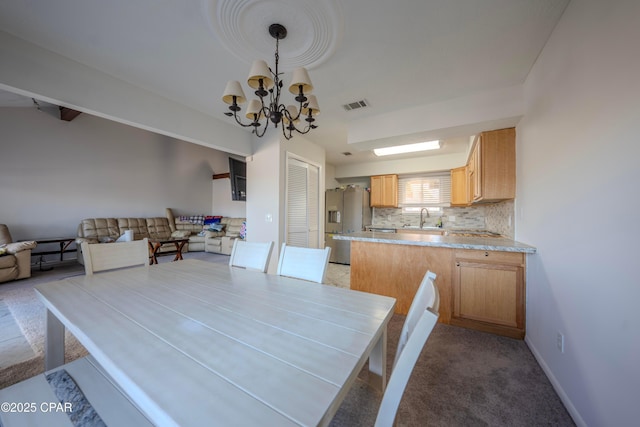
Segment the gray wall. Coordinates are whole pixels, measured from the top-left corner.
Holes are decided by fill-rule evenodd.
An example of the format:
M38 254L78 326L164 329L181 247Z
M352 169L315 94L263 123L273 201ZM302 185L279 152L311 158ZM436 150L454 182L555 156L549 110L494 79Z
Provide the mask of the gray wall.
M517 160L516 239L536 246L539 252L527 258L527 342L554 384L579 426L636 426L640 417L640 366L640 309L640 280L638 274L638 238L640 234L638 183L640 95L640 58L636 42L640 39L640 3L636 0L583 0L571 2L528 77L525 86L526 113L517 127ZM556 345L557 332L565 335L564 354Z
M210 148L185 142L86 114L82 114L70 123L62 121L47 112L40 112L33 108L0 108L0 222L8 225L14 239L75 236L77 226L81 219L91 217L148 217L165 215L165 208L170 207L178 214L243 214L245 203L231 202L230 187L226 193L218 187L214 204L212 174L228 172L228 154ZM225 179L216 185L229 185L229 180Z

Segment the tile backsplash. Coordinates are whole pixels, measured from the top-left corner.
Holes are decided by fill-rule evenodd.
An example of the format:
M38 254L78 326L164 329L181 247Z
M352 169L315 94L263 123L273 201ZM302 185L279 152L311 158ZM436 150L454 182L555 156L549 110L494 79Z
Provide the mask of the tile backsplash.
M514 238L515 234L515 215L514 200L508 200L503 202L492 204L488 204L484 206L485 210L485 221L487 230L499 233L510 238Z
M505 201L500 203L476 205L468 207L443 207L442 217L443 228L448 229L483 230L499 233L510 238L514 238L514 201ZM406 224L413 226L418 226L420 222L420 214L403 212L402 208L373 208L372 225L395 228L399 228ZM435 226L441 215L431 213L430 218L424 218L426 226Z

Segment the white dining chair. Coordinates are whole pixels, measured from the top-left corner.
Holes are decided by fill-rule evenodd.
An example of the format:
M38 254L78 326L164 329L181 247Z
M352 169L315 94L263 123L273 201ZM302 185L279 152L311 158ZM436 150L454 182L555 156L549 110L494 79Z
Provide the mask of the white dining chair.
M409 379L423 348L427 341L437 322L439 305L439 293L435 283L436 274L427 271L415 295L404 323L400 336L391 375L379 406L375 423L376 427L389 427L393 425L401 399ZM342 425L344 419L350 419L349 414L343 413L350 407L362 411L362 403L375 398L370 387L360 382L353 387L332 421L333 426Z
M96 272L140 265L149 267L149 251L148 238L127 242L121 242L90 244L87 242L82 242L81 246L84 260L85 271L86 275L91 275Z
M239 239L235 239L229 261L229 265L233 267L241 267L247 269L257 270L266 273L274 244L273 241L264 243L260 242L249 242Z
M320 283L325 281L326 274L331 248L327 246L323 249L290 246L283 243L280 254L277 272L277 275L298 278L304 280Z

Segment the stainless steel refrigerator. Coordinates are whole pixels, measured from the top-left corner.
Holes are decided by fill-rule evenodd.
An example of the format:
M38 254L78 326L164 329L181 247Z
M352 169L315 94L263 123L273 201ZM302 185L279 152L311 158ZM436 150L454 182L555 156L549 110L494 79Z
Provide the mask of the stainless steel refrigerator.
M355 232L364 231L364 227L371 224L371 209L369 205L369 192L357 186L344 189L334 189L326 191L325 205L326 209L325 222L325 244L331 248L330 262L345 264L350 264L350 241L335 240L331 237L335 234L346 234Z

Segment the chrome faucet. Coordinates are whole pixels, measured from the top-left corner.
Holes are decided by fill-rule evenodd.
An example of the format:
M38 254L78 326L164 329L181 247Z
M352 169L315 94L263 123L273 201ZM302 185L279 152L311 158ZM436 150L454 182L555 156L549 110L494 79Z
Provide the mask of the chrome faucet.
M420 228L423 228L425 222L423 219L423 212L426 212L427 216L428 219L430 216L429 212L427 208L422 208L420 212Z

